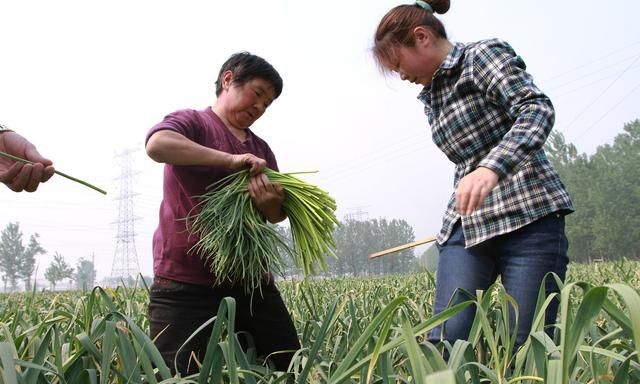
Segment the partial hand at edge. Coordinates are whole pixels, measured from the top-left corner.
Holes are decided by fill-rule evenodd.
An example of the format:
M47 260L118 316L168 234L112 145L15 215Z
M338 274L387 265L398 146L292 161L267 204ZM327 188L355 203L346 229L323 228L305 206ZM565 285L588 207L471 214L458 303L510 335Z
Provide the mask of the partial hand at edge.
M16 192L24 191L31 192L36 191L39 185L50 179L53 175L55 170L52 164L52 161L41 156L34 145L22 136L14 132L5 132L0 135L0 150L14 156L33 162L33 164L27 164L0 157L0 182L4 183L7 187Z

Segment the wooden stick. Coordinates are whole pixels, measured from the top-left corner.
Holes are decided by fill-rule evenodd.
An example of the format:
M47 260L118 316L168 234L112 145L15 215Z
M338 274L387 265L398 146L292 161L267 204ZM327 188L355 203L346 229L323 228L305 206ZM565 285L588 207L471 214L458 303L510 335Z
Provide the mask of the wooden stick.
M436 236L430 236L430 237L420 240L405 244L374 253L369 256L369 259L377 258L378 257L383 256L406 249L414 247L431 242L436 240Z

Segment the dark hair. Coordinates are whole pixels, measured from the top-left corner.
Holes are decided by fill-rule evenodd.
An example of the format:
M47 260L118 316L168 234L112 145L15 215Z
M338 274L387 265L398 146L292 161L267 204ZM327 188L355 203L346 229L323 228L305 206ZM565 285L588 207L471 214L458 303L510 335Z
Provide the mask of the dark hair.
M415 42L413 31L416 27L421 26L429 28L436 37L447 39L447 35L444 27L441 21L430 12L426 10L416 3L413 4L397 6L389 11L381 20L376 31L373 50L373 54L379 66L385 71L386 65L395 61L395 46L412 46ZM425 0L433 9L434 13L444 14L449 10L450 4L450 0Z
M276 99L281 94L283 86L283 82L281 77L274 67L261 57L252 54L248 52L239 52L232 55L222 66L219 72L216 82L216 96L220 95L222 91L222 84L223 74L227 71L232 71L233 75L233 82L238 85L242 85L256 78L260 78L269 82L273 85Z

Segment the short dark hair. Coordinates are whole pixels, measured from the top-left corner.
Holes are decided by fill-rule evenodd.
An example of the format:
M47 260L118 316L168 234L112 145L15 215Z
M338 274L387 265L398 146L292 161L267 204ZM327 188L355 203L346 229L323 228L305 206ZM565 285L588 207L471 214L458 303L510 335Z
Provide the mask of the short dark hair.
M275 68L264 59L256 55L244 51L233 54L222 66L216 81L216 96L220 95L222 91L222 82L223 74L227 71L232 71L233 75L233 82L238 85L242 85L250 81L255 78L259 78L270 82L274 88L275 99L281 94L283 86L283 80Z

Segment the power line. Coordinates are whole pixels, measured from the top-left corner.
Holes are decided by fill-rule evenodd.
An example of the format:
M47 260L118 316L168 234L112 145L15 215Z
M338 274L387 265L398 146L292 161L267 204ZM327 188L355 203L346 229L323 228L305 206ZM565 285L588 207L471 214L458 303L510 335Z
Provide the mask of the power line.
M373 156L378 157L382 156L386 153L398 151L398 150L402 151L406 147L405 142L410 141L409 145L413 144L418 140L422 140L427 136L422 132L419 134L413 134L391 143L385 145L384 150L376 149L360 154L357 158L344 160L334 165L330 165L326 168L333 172L340 172L354 168L354 164L361 162L368 162ZM400 148L392 148L397 146L402 145Z
M639 88L640 88L640 83L639 83L629 92L624 96L598 119L591 125L584 130L575 140L576 141L580 140L587 132L588 131L596 125L602 120L628 97L632 94Z
M603 55L596 59L592 61L578 66L570 69L566 71L555 75L549 78L542 80L546 81L561 77L565 75L570 73L574 73L578 69L580 69L609 58L614 54L618 52L627 50L630 47L640 44L640 40L630 44L626 46L622 47Z
M582 80L586 78L591 78L595 75L602 75L604 71L600 68L584 74L576 78L566 81L566 82L548 87L545 87L545 90L556 90L572 84ZM615 65L621 64L635 58L635 54L634 56L627 58L623 60L607 66L606 70L613 70ZM600 77L600 80L615 76L617 73L617 69L614 73L608 74L604 76ZM639 68L640 66L636 66L630 69Z
M554 96L554 100L565 96L580 90L598 83L602 81L610 78L616 76L616 74L612 74L605 76L591 82L584 84L580 86ZM640 65L631 68L630 70L636 69L640 68Z
M628 66L601 92L597 95L595 99L590 103L581 111L578 114L565 128L567 131L579 118L599 100L601 96L603 96L606 91L610 89L623 75L640 59L640 55L638 55L629 66Z
M388 151L383 153L378 152L379 156L373 156L360 160L364 164L356 165L350 162L350 166L335 171L331 171L329 175L323 174L319 176L324 179L339 179L351 175L356 172L368 169L378 165L381 162L399 158L425 149L426 148L425 144L430 140L425 136L425 137L401 148L398 148L392 151Z

